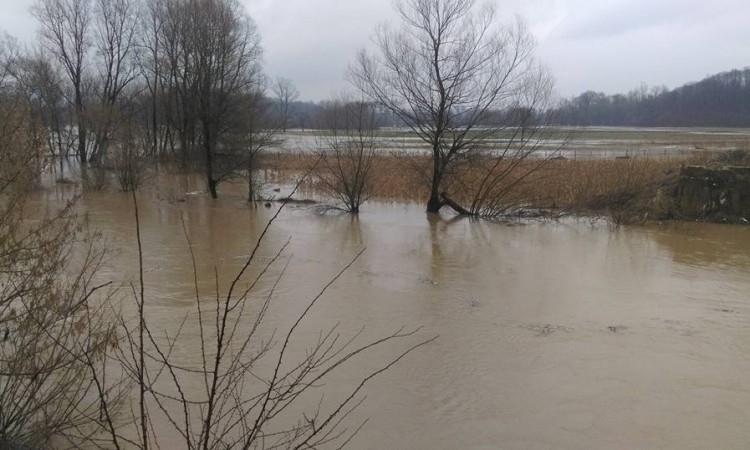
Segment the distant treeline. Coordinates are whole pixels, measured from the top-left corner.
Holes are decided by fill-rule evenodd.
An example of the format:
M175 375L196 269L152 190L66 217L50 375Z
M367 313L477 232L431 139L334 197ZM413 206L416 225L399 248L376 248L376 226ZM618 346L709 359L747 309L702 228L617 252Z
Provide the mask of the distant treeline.
M331 124L330 115L334 108L335 100L325 100L320 102L304 101L297 101L291 102L288 108L288 127L295 129L329 129ZM496 126L499 122L509 127L530 126L546 120L555 112L544 110L532 110L521 107L513 107L502 110L491 110L484 113L484 117L476 122L476 126ZM400 118L389 109L371 102L365 102L372 109L373 119L372 125L377 129L385 127L408 127ZM455 114L453 125L467 125L462 115ZM266 98L271 105L278 105L280 99L274 98ZM348 99L350 103L362 102L365 100L356 100ZM464 109L466 113L470 109ZM430 120L426 117L425 122Z
M300 129L319 129L329 127L327 117L330 112L330 107L333 101L327 100L318 102L308 101L295 101L290 104L289 109L289 128ZM385 127L395 127L404 125L394 114L386 109L373 104L376 128ZM269 98L269 101L275 104L278 103L278 99Z
M597 126L673 126L677 127L704 126L750 127L750 68L717 74L695 83L690 83L672 90L662 87L650 88L643 86L626 94L607 95L603 93L588 91L576 97L563 102L556 114L557 121L564 125Z

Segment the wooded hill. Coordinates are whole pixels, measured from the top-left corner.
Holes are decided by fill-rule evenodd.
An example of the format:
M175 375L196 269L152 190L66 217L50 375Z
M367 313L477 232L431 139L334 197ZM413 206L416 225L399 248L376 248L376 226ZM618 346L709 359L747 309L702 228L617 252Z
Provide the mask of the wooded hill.
M588 91L576 97L564 101L558 111L557 119L561 124L587 126L669 126L682 127L695 126L750 127L750 68L720 73L706 78L701 81L687 84L672 90L663 87L649 88L644 85L626 94L607 95L603 93Z

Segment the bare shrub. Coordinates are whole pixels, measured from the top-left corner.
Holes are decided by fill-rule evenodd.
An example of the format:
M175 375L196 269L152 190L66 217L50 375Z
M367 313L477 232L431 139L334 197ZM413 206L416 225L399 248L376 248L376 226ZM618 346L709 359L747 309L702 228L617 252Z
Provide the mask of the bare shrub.
M106 169L99 165L93 165L83 164L79 166L79 178L82 186L85 191L102 191L108 186L108 174Z
M35 186L42 166L38 159L45 140L32 125L23 102L17 97L5 97L0 102L0 383L0 443L14 448L47 446L53 437L61 438L75 445L87 439L83 430L98 418L100 402L93 394L91 371L98 372L99 363L114 340L112 322L108 320L96 293L108 285L95 285L94 279L104 254L95 237L89 234L74 213L74 200L57 211L37 211L29 201L30 188ZM118 399L110 397L114 409Z
M362 425L347 429L345 420L362 402L361 391L368 382L412 352L433 340L415 340L418 330L397 329L391 334L362 343L363 330L350 337L342 336L337 325L321 332L318 339L308 343L303 357L297 361L289 358L290 349L299 343L298 329L314 306L357 259L359 255L341 268L337 275L311 296L304 309L285 332L265 338L260 330L288 264L284 255L288 242L263 263L258 255L260 245L284 206L280 207L264 229L241 270L226 284L221 283L218 267L210 298L202 296L197 273L197 263L188 235L185 231L195 282L194 308L181 321L177 330L170 334L158 332L148 320L150 299L145 295L143 260L137 202L134 196L140 265L139 281L132 288L138 311L134 320L123 320L121 329L125 338L113 356L136 389L131 413L119 420L101 421L115 448L129 443L138 448L159 447L166 430L155 430L153 423L167 423L184 448L222 449L227 448L316 448L325 445L343 446L357 434ZM351 390L332 402L319 401L314 409L299 413L298 404L302 398L309 398L336 371L355 358L362 358L376 348L404 340L404 348L384 364L366 375ZM184 363L174 356L174 350L185 345L193 345L200 356L197 364ZM189 342L182 331L189 329L198 330L198 342ZM281 272L275 279L266 280L275 269ZM108 403L103 401L105 417L115 417L107 411ZM298 420L290 423L289 414L298 414ZM265 280L271 282L268 288L262 289Z
M111 126L111 138L108 159L121 190L127 192L137 190L143 180L145 168L145 145L140 127L135 123L133 119L120 114L116 121Z
M373 104L362 101L350 101L345 97L327 103L321 115L323 123L318 127L325 132L320 139L323 150L320 155L321 160L318 178L338 200L340 209L353 213L358 213L361 205L367 200L371 192L371 170L376 147L375 132L375 112Z

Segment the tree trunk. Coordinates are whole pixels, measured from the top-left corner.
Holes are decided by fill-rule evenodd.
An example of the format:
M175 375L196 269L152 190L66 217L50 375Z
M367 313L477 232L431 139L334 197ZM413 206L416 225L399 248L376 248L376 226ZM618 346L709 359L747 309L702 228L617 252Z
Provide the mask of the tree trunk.
M153 134L152 139L152 156L156 156L159 150L159 144L158 127L159 127L157 115L157 106L156 89L156 85L152 94L152 112L151 110L152 115L151 119L152 133Z
M88 162L88 157L86 147L86 128L83 119L79 117L78 122L78 153L81 164Z
M255 184L254 182L255 164L254 158L251 154L248 158L247 171L248 193L248 202L254 202L256 199ZM252 149L252 143L251 146Z
M431 185L430 196L427 203L427 207L426 211L429 213L438 213L442 207L443 203L440 198L440 185L442 174L439 151L435 148L433 151L433 173Z
M426 212L431 213L438 213L443 205L439 197L439 194L434 194L434 196L432 191L427 204Z
M86 163L88 160L86 148L86 129L84 116L82 95L80 85L76 84L74 87L75 91L75 108L78 130L78 155L81 163Z
M459 205L458 203L446 196L444 192L440 194L442 201L456 212L461 215L470 216L474 216L475 214Z
M208 188L210 195L212 199L217 199L218 197L216 188L218 184L213 175L213 163L210 127L204 123L204 140L205 162L206 175Z
M78 141L78 150L79 158L81 163L86 163L88 162L86 150L86 142L85 131L79 124Z

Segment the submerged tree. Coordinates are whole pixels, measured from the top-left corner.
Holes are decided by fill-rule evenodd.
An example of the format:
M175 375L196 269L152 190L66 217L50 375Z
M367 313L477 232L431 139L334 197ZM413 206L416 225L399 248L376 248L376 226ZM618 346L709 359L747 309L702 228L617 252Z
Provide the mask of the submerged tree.
M96 0L95 5L89 0L38 0L32 10L40 25L40 42L46 54L51 55L52 59L63 74L67 84L64 97L73 112L77 137L77 153L81 162L101 161L106 151L112 119L112 112L120 102L127 86L136 79L134 57L136 44L137 4L135 0Z
M551 97L551 80L534 59L535 43L520 19L510 25L503 25L496 20L496 10L489 4L479 6L475 0L402 0L395 4L403 26L399 29L380 27L376 39L378 53L373 56L362 50L350 74L351 80L367 97L388 109L430 147L431 167L425 177L431 187L426 210L435 213L447 204L462 213L479 215L480 208L465 208L450 199L452 189L462 197L477 197L476 191L463 192L471 187L456 181L456 172L466 163L480 163L491 168L489 178L495 179L494 187L511 172L502 160L518 161L531 155L538 145L526 145L539 139L538 131L543 131L544 117L535 112L544 110ZM533 112L519 119L517 112L523 109ZM492 148L500 140L500 149ZM478 197L488 198L486 192ZM485 182L480 189L488 189Z
M209 192L212 198L217 198L216 188L223 174L216 172L216 161L222 151L222 139L233 130L227 129L243 104L243 96L252 93L258 88L260 73L260 59L261 53L260 38L254 23L244 11L239 3L233 0L196 0L188 3L190 15L186 16L191 21L190 36L194 54L191 66L195 76L195 93L197 100L197 118L200 125L205 174Z
M121 117L123 109L119 104L128 92L128 88L137 78L135 54L137 44L138 4L135 0L98 0L93 10L95 22L94 45L99 58L93 91L96 101L94 111L89 112L88 119L93 132L94 144L90 157L92 161L102 161L108 148L114 121Z
M71 130L70 110L65 99L67 94L61 74L55 65L50 61L50 57L41 47L31 52L18 58L13 68L13 76L29 101L34 114L46 129L47 151L51 156L58 158L61 165L63 161L75 148L77 138Z
M40 0L32 10L41 25L41 32L42 44L61 66L72 89L73 94L69 101L74 111L78 137L77 141L78 155L81 162L86 162L88 158L87 147L87 128L85 116L85 65L91 44L89 35L91 24L88 0Z
M244 168L247 179L248 189L248 201L252 202L259 198L259 182L257 178L258 160L262 153L269 148L279 145L281 141L279 134L283 129L283 119L273 114L271 102L267 99L262 89L258 89L255 93L248 94L245 98L245 105L242 109L242 113L234 119L242 122L237 128L241 131L236 134L234 143L238 156L237 161L243 164L236 164L227 170L237 170L237 168Z
M281 79L275 85L282 100L283 110L273 114L266 98L260 60L262 51L256 26L238 0L37 0L34 11L41 25L40 40L46 54L51 55L52 65L37 64L36 58L28 58L23 81L28 82L28 91L45 104L45 125L55 131L57 147L63 142L61 129L75 133L80 162L108 163L107 152L117 131L116 119L136 120L146 124L148 155L179 159L186 167L190 164L204 174L208 192L216 199L218 185L226 179L252 171L251 163L258 148L268 145L268 126L273 115L273 129L285 127L291 104L298 94L289 81ZM66 85L57 92L48 87L53 77L59 78L55 85ZM74 119L57 120L62 110ZM60 107L60 96L66 105L67 109ZM67 154L58 148L56 154Z
M370 192L370 183L372 163L375 153L375 134L376 125L374 104L363 101L351 101L344 97L327 103L322 109L318 125L325 133L321 140L322 153L319 174L319 179L338 200L343 210L353 213L358 213L361 205L366 201Z

